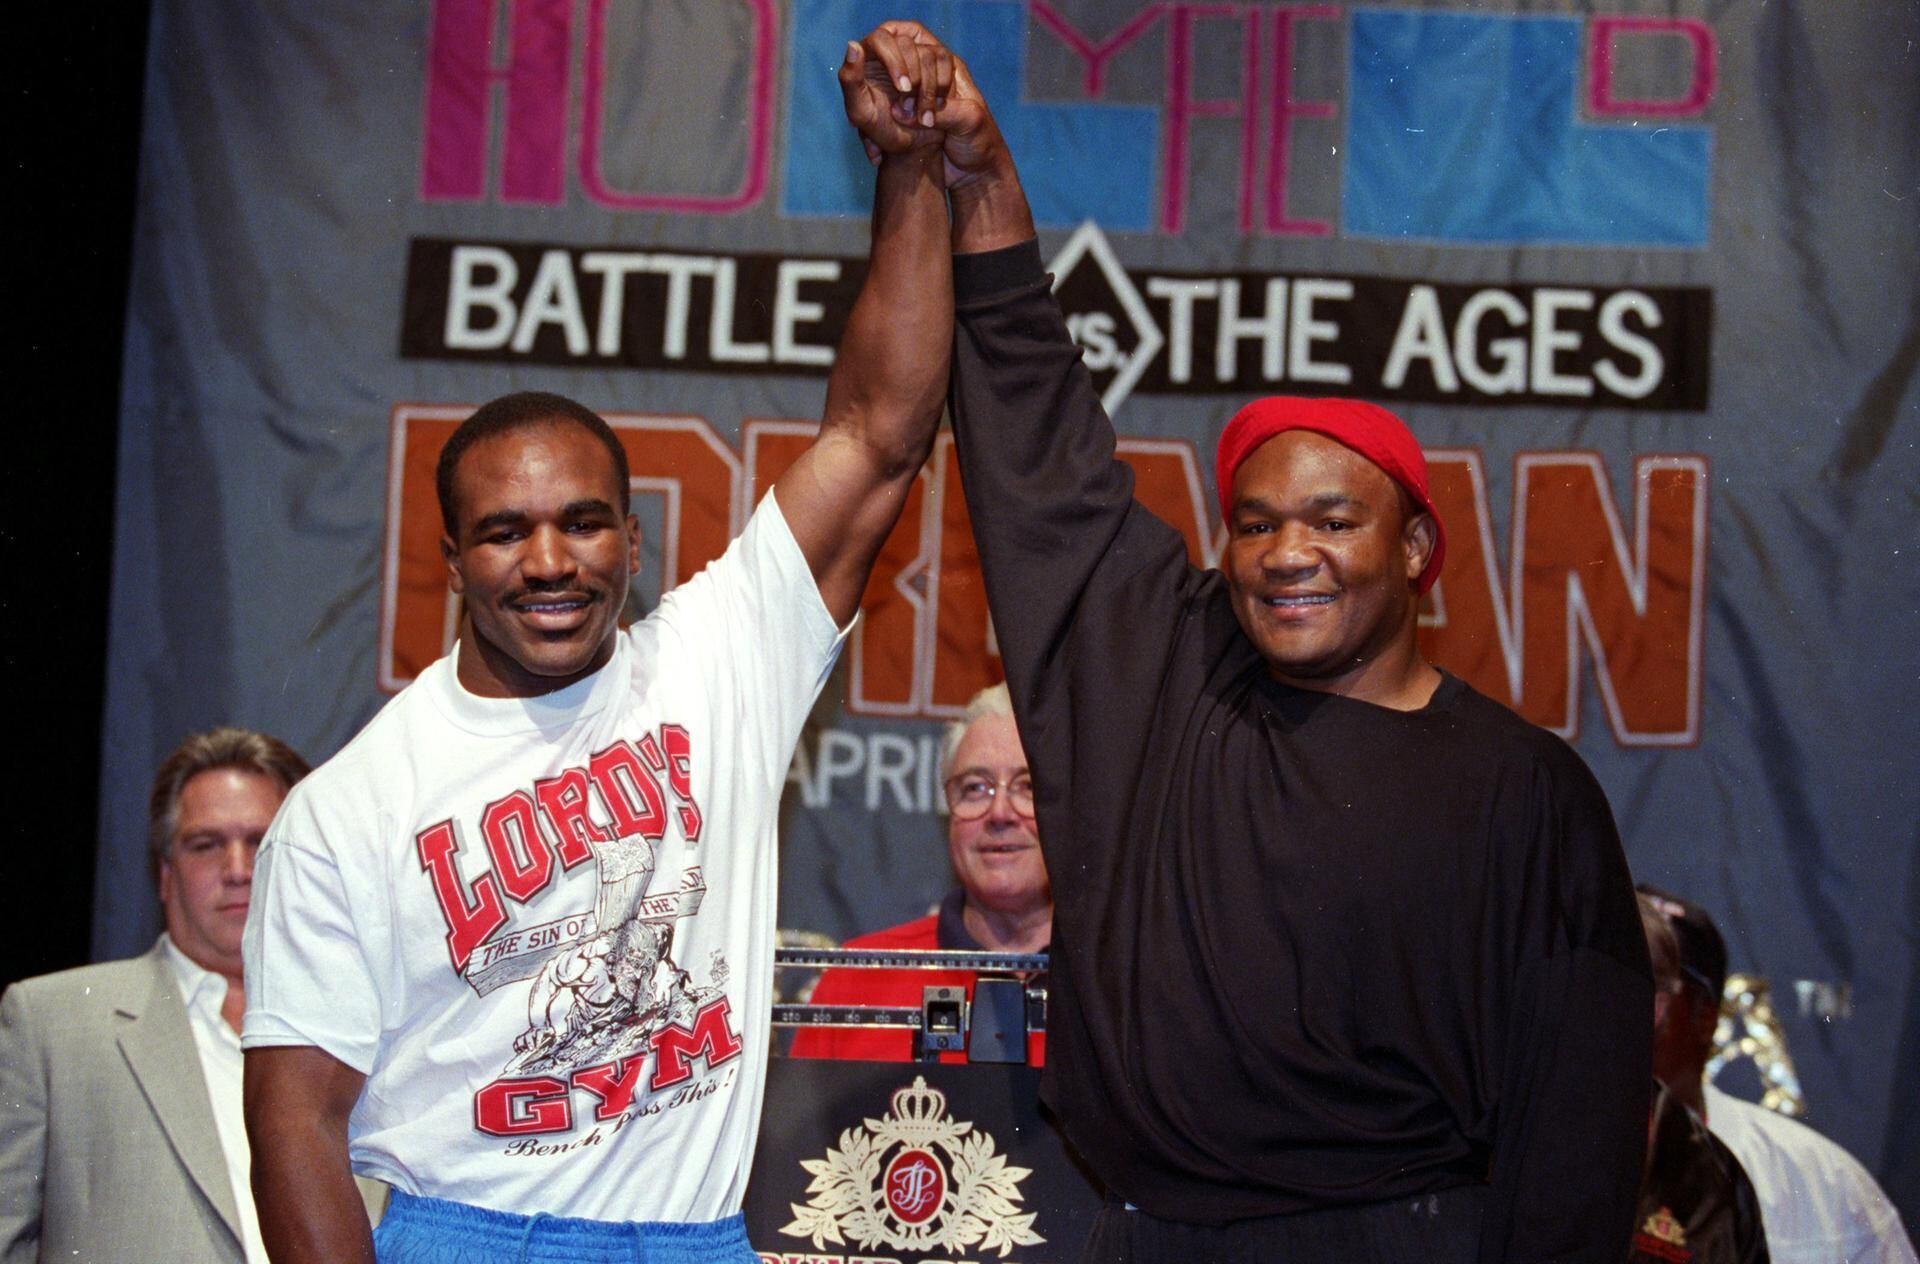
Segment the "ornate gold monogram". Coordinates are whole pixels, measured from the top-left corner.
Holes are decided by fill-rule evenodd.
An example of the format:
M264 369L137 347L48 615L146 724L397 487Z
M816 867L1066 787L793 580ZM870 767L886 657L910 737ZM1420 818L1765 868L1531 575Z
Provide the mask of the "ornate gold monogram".
M794 1217L781 1233L810 1240L816 1249L849 1243L866 1250L883 1246L901 1251L955 1254L974 1248L1007 1257L1015 1246L1039 1244L1046 1240L1031 1229L1037 1213L1020 1211L1020 1184L1031 1170L1009 1165L990 1135L948 1115L945 1095L917 1075L912 1086L894 1091L887 1115L842 1132L838 1148L829 1148L824 1158L801 1161L811 1176L808 1205L790 1204Z

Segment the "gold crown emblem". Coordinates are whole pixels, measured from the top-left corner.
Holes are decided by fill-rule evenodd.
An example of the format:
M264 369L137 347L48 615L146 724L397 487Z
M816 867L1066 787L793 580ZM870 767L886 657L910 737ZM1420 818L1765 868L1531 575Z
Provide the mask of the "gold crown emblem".
M1687 1242L1684 1226L1675 1218L1669 1208L1662 1206L1653 1214L1647 1217L1640 1231L1658 1241L1676 1245L1683 1245Z
M911 1144L922 1144L954 1132L955 1125L947 1116L947 1098L941 1090L927 1085L923 1077L916 1076L913 1085L898 1089L892 1094L889 1115L892 1134Z

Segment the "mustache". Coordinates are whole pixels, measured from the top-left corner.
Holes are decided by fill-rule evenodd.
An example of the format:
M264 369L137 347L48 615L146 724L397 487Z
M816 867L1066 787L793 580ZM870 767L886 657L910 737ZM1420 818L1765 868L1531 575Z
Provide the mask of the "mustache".
M610 595L610 590L602 584L575 579L563 581L552 581L530 580L504 594L500 600L510 604L528 598L582 598L590 600L601 600Z

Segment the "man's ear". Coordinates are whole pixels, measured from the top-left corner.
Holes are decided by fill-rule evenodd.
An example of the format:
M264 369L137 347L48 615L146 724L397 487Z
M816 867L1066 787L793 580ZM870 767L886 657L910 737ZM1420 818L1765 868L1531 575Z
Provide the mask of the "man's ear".
M625 528L628 535L629 549L629 576L637 576L641 569L641 555L642 535L637 516L629 513L625 520Z
M1432 515L1424 511L1417 511L1408 520L1403 530L1403 545L1407 566L1406 577L1410 582L1417 581L1424 572L1433 553L1437 536L1436 525Z
M464 578L460 565L458 548L451 536L443 533L438 544L447 569L449 586L455 594L464 594Z
M163 909L170 904L169 891L169 882L173 872L172 847L170 843L161 856L155 871L157 894Z

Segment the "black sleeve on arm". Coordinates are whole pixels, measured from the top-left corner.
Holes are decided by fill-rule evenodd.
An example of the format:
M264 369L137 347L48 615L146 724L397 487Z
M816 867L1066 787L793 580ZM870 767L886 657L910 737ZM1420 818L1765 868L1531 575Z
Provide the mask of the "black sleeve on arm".
M1115 456L1115 436L1042 270L1037 239L996 251L954 256L956 331L951 381L953 422L963 481L1003 661L1017 700L1034 698L1042 669L1060 653L1081 603L1100 582L1111 586L1153 564L1165 570L1168 582L1144 586L1147 600L1164 602L1160 610L1133 608L1131 649L1147 657L1165 652L1154 626L1170 627L1188 567L1183 539L1133 500L1133 471ZM1143 593L1130 591L1127 600L1137 604Z
M1480 1264L1616 1264L1627 1256L1645 1152L1651 1078L1652 984L1629 873L1604 793L1570 748L1556 767L1543 768L1533 818L1546 836L1535 841L1538 893L1550 906L1549 951L1522 961L1513 983L1502 1054L1490 1201L1480 1249Z

